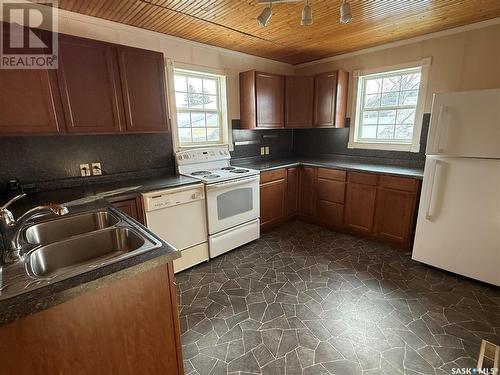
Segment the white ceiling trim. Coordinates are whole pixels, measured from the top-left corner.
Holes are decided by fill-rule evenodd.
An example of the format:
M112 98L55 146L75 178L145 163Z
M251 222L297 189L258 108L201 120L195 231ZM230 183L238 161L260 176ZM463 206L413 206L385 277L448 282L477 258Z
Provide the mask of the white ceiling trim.
M499 17L488 20L474 23L449 29L423 35L407 39L402 40L360 50L325 58L300 64L294 65L295 68L302 68L340 60L356 56L374 52L415 43L436 38L457 34L464 32L483 28L500 24L500 17Z

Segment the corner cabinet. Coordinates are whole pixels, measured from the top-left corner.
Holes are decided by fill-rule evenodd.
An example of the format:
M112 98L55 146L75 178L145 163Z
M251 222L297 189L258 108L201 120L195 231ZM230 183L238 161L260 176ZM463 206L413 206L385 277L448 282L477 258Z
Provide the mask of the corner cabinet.
M313 103L314 81L312 76L287 76L285 82L285 128L308 128L312 126L313 110Z
M314 112L313 127L332 127L341 128L345 127L345 119L347 103L347 95L348 73L342 70L319 74L314 76Z
M59 34L59 64L57 70L0 70L0 135L75 134L90 134L136 132L160 132L169 130L169 117L167 100L164 58L162 53L123 46L69 35Z
M394 176L372 173L349 171L309 166L284 168L261 173L261 230L267 230L296 216L304 220L325 226L332 229L357 235L373 240L378 240L405 250L410 249L413 236L420 188L420 181L414 178Z
M284 128L284 76L259 72L253 70L240 73L240 108L241 126L245 129L266 128L270 129L275 128Z
M241 128L246 129L271 129L278 128L345 127L345 120L347 101L347 95L348 73L342 70L310 76L285 76L260 72L252 70L240 73L240 106Z

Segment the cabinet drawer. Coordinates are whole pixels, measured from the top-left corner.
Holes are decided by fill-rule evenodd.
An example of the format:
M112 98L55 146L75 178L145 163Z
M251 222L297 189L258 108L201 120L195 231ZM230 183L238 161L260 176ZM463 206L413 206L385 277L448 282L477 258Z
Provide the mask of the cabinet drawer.
M344 205L330 202L321 200L318 201L317 210L318 216L320 219L320 221L329 226L335 226L339 227L343 225Z
M326 179L344 181L346 180L346 171L338 170L334 169L318 168L318 178L322 178Z
M260 175L260 183L264 183L268 182L282 179L286 178L286 169L282 168L283 169L279 169L268 171L262 172Z
M318 199L321 200L343 204L344 203L345 183L340 181L336 181L318 178L317 183L317 189Z
M377 183L378 175L374 174L357 172L349 172L348 174L348 178L349 182L358 183L368 185L377 185Z
M418 180L412 178L408 178L391 176L387 176L383 175L385 176L380 176L379 182L379 186L382 187L391 189L407 191L411 192L415 192L418 187Z

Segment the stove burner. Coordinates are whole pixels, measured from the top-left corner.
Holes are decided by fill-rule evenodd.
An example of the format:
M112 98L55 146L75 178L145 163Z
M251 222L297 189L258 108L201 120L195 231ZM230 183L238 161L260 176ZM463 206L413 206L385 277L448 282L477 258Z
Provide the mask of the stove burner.
M194 171L196 172L192 172L191 175L195 176L199 176L203 175L203 176L207 175L211 175L211 172L209 171Z
M220 168L222 169L220 170L225 170L230 171L236 169L235 167L229 166L227 167Z
M236 169L234 170L230 170L231 173L246 173L250 171L247 169Z
M211 174L203 176L205 179L213 179L220 178L220 176L215 174Z

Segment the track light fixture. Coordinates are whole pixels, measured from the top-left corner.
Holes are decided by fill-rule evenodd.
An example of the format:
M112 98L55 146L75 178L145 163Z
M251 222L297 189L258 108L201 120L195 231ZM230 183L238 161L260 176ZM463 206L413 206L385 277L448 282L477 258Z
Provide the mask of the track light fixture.
M346 2L346 0L343 0L343 1L340 7L340 22L345 24L349 23L352 19L351 7L350 3Z
M312 25L313 21L312 8L309 3L309 0L306 0L306 4L302 10L301 25L303 26L307 26Z
M268 23L272 15L272 1L270 1L269 4L269 6L265 7L261 13L257 18L258 23L262 26L264 27L267 26Z

